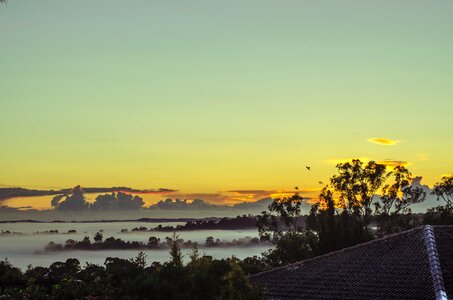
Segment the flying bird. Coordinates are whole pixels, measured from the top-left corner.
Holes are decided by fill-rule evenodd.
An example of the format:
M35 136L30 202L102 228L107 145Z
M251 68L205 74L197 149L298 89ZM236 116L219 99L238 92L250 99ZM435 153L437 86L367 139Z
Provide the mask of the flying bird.
M299 189L297 185L296 187L293 188L296 190L298 190Z
M311 167L310 166L306 166L306 169L310 171L311 169Z
M323 185L323 182L321 181L317 182L322 185Z

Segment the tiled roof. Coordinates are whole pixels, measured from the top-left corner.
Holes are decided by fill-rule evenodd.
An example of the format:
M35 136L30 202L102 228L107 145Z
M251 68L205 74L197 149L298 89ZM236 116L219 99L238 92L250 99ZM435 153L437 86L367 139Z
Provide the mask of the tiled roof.
M449 299L453 299L453 226L434 226L434 233L436 241L437 249L439 255L440 267L442 271L444 286Z
M251 276L250 280L254 283L265 287L267 299L402 299L432 299L443 300L452 299L453 293L453 226L424 226L352 247Z

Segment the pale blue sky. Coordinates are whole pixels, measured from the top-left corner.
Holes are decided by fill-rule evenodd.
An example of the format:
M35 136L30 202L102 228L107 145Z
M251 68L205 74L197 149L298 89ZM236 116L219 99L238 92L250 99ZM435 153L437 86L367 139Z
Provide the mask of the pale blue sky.
M431 183L453 170L452 146L453 70L453 1L265 1L106 1L11 0L0 8L0 184L25 186L120 185L175 188L195 192L243 188L286 188L298 184L314 187L319 180L326 180L335 170L330 160L357 157L379 160L390 159L409 161L413 172ZM365 141L374 136L401 140L396 146L375 145ZM301 171L307 163L314 167L311 175Z

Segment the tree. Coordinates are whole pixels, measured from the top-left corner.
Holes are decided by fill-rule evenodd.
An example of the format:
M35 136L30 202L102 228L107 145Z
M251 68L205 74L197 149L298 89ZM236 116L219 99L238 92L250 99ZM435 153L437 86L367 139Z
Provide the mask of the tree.
M317 240L315 236L310 232L305 231L301 224L301 207L304 201L297 191L295 194L289 197L279 198L274 199L272 203L268 205L268 211L263 211L257 219L257 224L259 229L259 233L262 240L269 240L275 244L275 248L263 253L266 263L270 266L278 266L287 264L313 256L316 252L317 246L316 247Z
M14 287L19 286L23 284L24 280L21 272L20 269L13 267L7 259L0 261L0 299L3 294L5 289Z
M182 256L180 248L178 241L178 237L174 232L171 244L170 257L171 255L171 264L175 267L182 267L183 263L182 262Z
M300 232L302 228L299 221L301 218L301 207L304 200L297 191L295 194L289 197L279 198L274 199L272 203L268 207L268 211L263 211L257 219L257 223L260 235L263 239L279 240L283 234L287 232L295 233L296 232Z
M424 201L426 194L421 187L415 187L411 185L413 179L409 170L402 166L397 166L393 171L389 173L394 179L392 184L386 184L382 189L382 193L380 197L380 201L375 202L376 212L380 214L392 215L396 215L400 213L406 213L410 212L410 206L417 203Z
M413 216L410 207L411 205L419 203L425 200L426 194L422 188L412 185L413 178L410 172L403 166L396 166L393 171L389 173L392 177L393 181L391 184L387 184L383 187L379 200L374 203L375 207L375 215L378 226L378 234L381 235L398 232L417 226L419 222L418 219Z
M332 187L338 194L341 207L346 210L351 214L363 216L363 226L365 227L371 222L372 207L372 200L374 196L383 185L386 180L390 175L386 170L386 166L372 161L365 164L358 159L353 159L352 162L341 163L336 166L339 174L332 177L330 181Z
M215 246L215 242L214 237L210 236L208 236L205 241L206 248L207 247L213 247Z
M412 185L412 174L403 166L398 166L389 171L385 165L371 161L366 164L355 158L352 162L341 163L337 165L338 173L330 178L330 184L324 187L319 196L317 203L312 206L307 221L307 228L316 232L319 238L319 253L326 253L373 239L375 234L382 235L407 229L416 226L418 221L411 213L410 206L425 200L425 193L422 188ZM371 222L376 222L377 231L373 230L369 226Z
M289 232L282 235L275 243L275 248L263 253L264 258L267 264L272 267L277 267L297 262L314 256L318 254L317 247L317 237L310 231L305 231L301 232Z
M146 264L146 257L147 257L145 253L141 251L137 254L137 255L133 260L134 263L140 268L145 268Z
M102 242L103 238L103 236L102 232L97 232L94 237L94 240L97 244L98 243Z
M173 299L203 300L208 299L263 299L263 292L251 285L240 266L240 262L236 258L216 260L209 256L203 256L195 255L191 261L186 265L174 263L174 259L164 264L153 263L150 267L146 267L146 255L142 252L134 259L107 258L103 266L88 264L82 269L77 259L69 259L64 262L55 262L48 268L38 267L34 268L29 267L24 275L19 269L14 267L6 260L0 262L0 299L11 299ZM175 235L173 240L177 247L178 240Z
M428 210L424 217L424 224L441 225L453 225L453 176L451 175L449 176L444 176L441 181L435 184L433 188L432 194L437 196L438 202L441 198L445 203L445 205L441 206L434 207L429 209Z
M326 253L337 249L342 246L345 234L345 230L340 230L340 224L337 224L338 214L337 212L332 190L326 186L322 189L320 194L318 197L318 202L311 207L310 212L307 218L307 228L317 233L319 240L318 247L321 253Z
M435 184L433 189L432 194L436 195L438 200L442 199L443 200L445 201L447 206L453 206L453 175L449 175L451 176L444 176L441 181L441 182Z
M158 248L159 246L160 239L153 236L151 236L148 241L148 244L147 244L149 248Z

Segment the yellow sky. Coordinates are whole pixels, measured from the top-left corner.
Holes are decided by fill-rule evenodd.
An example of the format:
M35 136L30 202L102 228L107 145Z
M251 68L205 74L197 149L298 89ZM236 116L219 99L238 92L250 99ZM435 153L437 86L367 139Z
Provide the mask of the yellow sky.
M43 0L39 1L10 1L0 8L0 185L36 188L66 188L78 185L93 187L127 186L137 188L166 188L178 190L181 195L192 194L217 195L219 202L228 191L261 190L271 193L299 187L315 190L335 172L335 163L352 158L405 163L413 173L424 177L423 182L431 185L453 169L452 145L453 51L451 1L358 1L302 1L282 2L266 0L215 2L195 1L142 1L133 5L128 2Z

